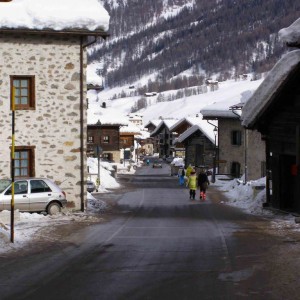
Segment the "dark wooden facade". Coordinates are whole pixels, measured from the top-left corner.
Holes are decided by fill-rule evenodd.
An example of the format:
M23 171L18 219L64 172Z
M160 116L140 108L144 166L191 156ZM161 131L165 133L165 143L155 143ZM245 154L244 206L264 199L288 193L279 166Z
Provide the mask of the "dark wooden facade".
M95 150L94 150L96 146L100 146L102 155L110 160L115 160L114 153L120 151L120 138L119 125L99 125L87 125L87 156L95 156Z
M171 131L172 132L174 137L178 137L179 136L183 133L189 128L193 125L185 119L183 119L176 125L172 126ZM171 147L174 152L174 156L180 156L185 157L185 147L183 143L177 142Z
M120 136L120 144L121 148L129 148L133 146L134 146L134 133L121 133Z
M267 204L273 207L278 208L283 210L300 212L300 171L299 167L300 163L300 64L298 64L289 74L274 93L267 107L263 110L253 126L262 134L266 142L267 183Z
M213 161L215 153L215 146L199 129L192 134L184 140L182 142L185 148L185 165L187 166L190 164L197 167L205 165L212 169L213 165Z
M300 84L299 80L300 76L300 65L294 74L291 74L281 91L277 93L276 97L273 101L271 106L258 124L258 130L265 136L267 149L267 168L269 171L269 179L272 184L272 196L269 192L269 202L274 206L281 209L296 211L300 212L300 176L299 172L300 152Z

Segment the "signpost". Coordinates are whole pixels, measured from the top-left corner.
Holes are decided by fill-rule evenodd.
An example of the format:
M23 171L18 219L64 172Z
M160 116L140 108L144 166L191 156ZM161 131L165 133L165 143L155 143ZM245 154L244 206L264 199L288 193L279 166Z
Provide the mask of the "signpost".
M12 138L11 157L11 177L12 181L11 192L11 242L14 243L14 201L15 187L14 183L15 179L15 90L13 86L12 89L12 95L11 99L12 103Z

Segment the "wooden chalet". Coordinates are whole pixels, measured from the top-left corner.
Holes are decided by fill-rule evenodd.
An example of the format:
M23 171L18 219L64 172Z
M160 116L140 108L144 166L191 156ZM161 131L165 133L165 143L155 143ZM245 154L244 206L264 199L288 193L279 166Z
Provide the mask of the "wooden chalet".
M120 158L120 133L119 131L121 124L103 124L97 123L95 124L89 124L87 127L87 157L97 157L97 153L96 146L100 147L99 155L106 160L119 162Z
M184 144L179 142L176 137L178 137L182 134L188 129L199 122L200 119L199 114L195 116L197 117L186 117L182 119L181 119L173 125L170 129L170 130L175 138L174 145L171 147L174 153L175 158L176 157L185 157L185 148Z
M179 120L175 119L164 119L166 120L161 120L161 121L154 131L151 132L150 137L154 138L155 142L154 147L154 152L159 153L159 156L163 158L171 156L173 156L173 152L171 147L173 147L175 137L171 131L170 132L170 128Z
M212 168L214 159L216 154L215 140L213 136L213 126L207 126L207 122L201 120L202 122L197 124L190 127L179 136L176 140L177 143L184 145L185 157L185 166L191 165L196 167L205 166Z
M249 129L255 129L259 131L266 143L267 183L267 205L280 209L285 210L300 212L300 171L299 167L300 161L300 86L299 82L300 74L300 50L296 50L288 53L275 65L263 82L243 108L242 118L243 120L242 124Z

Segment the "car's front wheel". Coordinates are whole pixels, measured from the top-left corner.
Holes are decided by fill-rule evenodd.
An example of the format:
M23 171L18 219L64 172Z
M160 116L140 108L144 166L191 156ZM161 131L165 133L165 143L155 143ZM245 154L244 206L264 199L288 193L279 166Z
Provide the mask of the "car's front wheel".
M47 208L47 212L49 215L53 215L57 214L61 212L61 207L59 203L55 202L51 203L50 203Z

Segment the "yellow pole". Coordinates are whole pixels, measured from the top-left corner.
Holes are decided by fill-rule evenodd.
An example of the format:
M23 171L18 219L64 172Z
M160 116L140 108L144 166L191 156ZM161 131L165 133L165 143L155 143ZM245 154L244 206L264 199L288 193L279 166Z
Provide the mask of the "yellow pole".
M15 179L15 133L15 89L16 88L12 87L12 95L11 99L12 103L12 138L11 157L11 169L12 189L11 208L11 242L14 243L14 201L15 187L14 183Z

